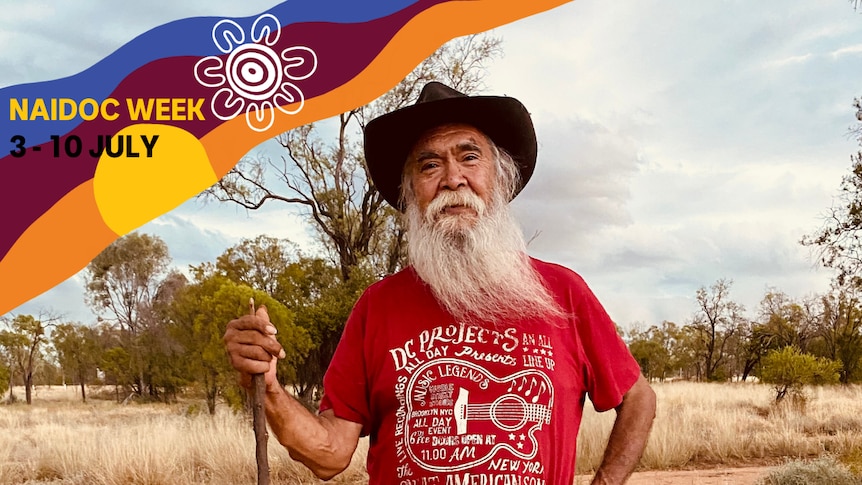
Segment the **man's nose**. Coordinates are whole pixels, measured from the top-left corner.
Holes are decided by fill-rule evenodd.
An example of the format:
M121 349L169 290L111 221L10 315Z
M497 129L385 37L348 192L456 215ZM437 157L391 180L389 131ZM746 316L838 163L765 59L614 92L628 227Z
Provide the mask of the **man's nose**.
M448 163L445 168L445 172L442 181L442 188L452 190L458 190L459 188L467 186L467 180L460 166L456 163Z

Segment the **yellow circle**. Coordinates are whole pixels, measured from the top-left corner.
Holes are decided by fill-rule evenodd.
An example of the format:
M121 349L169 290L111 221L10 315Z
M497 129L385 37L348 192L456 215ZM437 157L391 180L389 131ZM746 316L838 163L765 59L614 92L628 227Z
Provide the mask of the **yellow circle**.
M109 156L107 151L102 152L94 176L94 194L98 208L107 226L119 235L126 234L155 218L175 208L191 197L196 195L218 181L205 149L198 139L188 132L172 126L153 124L137 124L125 128L110 138L110 148L114 156ZM99 140L92 140L93 147L97 146ZM103 146L107 140L103 135L101 139Z

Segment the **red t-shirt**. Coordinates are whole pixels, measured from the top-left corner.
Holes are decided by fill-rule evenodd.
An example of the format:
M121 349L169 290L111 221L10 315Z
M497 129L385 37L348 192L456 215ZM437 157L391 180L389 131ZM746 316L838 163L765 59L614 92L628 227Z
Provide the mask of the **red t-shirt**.
M362 435L371 435L367 464L371 484L502 485L564 484L573 482L577 437L586 393L599 412L619 405L625 392L633 385L641 372L607 314L580 276L566 268L532 259L534 265L561 306L573 316L552 321L529 320L485 327L461 325L437 303L431 292L410 267L369 287L354 307L325 378L321 411L332 409L336 416L362 424Z

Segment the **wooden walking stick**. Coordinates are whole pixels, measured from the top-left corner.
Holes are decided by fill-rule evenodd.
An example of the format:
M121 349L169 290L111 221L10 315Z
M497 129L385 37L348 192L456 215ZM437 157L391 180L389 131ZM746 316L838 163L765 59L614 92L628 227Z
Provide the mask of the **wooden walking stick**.
M268 436L264 406L266 386L264 374L253 374L253 381L252 403L253 411L253 427L255 435L256 447L257 477L257 485L270 485L270 472L268 462L267 448ZM255 315L255 305L252 297L249 301L251 315Z

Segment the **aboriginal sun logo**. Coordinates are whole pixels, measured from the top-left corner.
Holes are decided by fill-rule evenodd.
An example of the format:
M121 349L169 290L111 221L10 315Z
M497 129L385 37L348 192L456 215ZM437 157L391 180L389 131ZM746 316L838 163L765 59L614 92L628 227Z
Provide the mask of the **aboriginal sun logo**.
M223 19L213 27L212 38L215 45L227 57L209 56L200 59L195 66L195 77L202 86L218 89L211 99L212 114L222 120L230 120L244 113L248 127L262 133L273 125L277 110L288 115L296 114L303 108L305 99L301 89L293 82L308 79L317 70L317 56L313 50L304 46L278 47L281 25L273 14L263 14L254 21L247 36L242 27L233 20Z

